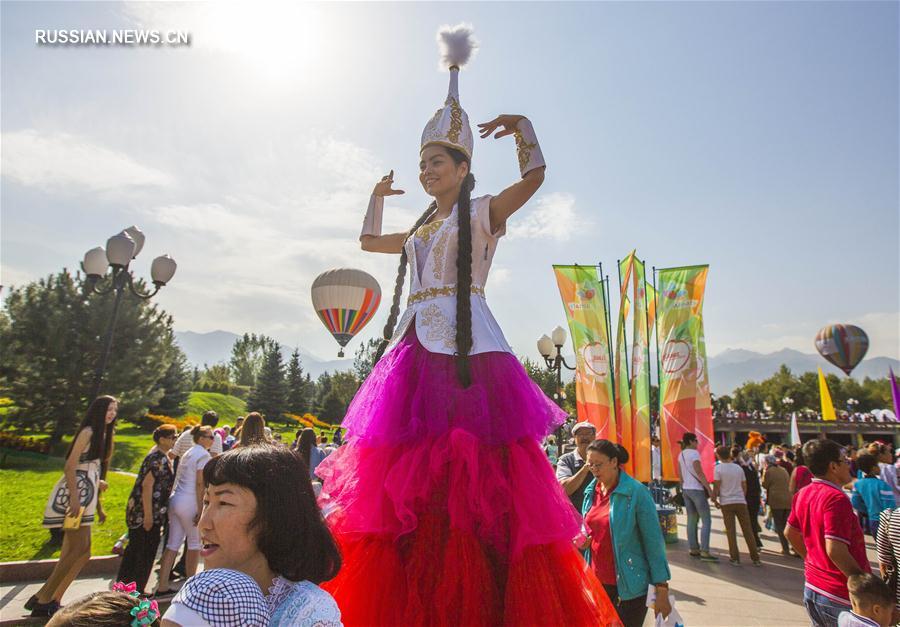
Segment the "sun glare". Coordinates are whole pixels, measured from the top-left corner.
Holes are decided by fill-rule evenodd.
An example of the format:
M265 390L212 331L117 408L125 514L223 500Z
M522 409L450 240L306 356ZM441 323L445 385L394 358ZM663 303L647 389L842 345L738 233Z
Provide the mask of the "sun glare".
M323 30L317 22L315 6L299 3L242 3L211 3L205 6L208 12L204 32L198 34L198 44L201 37L209 39L209 45L232 53L256 70L273 79L285 79L311 70L317 61L316 49L322 39Z

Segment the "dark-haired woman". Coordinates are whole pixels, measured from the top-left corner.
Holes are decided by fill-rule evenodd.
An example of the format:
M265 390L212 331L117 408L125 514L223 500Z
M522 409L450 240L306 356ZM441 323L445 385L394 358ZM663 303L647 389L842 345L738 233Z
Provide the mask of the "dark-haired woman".
M123 554L116 582L136 582L137 589L142 595L155 561L163 523L166 519L168 505L174 481L174 474L168 454L175 444L178 433L175 425L165 424L154 429L153 439L156 444L142 462L126 506L126 522L128 529L128 543Z
M341 558L335 542L321 517L311 484L305 472L306 462L298 454L280 446L255 445L228 452L212 460L203 470L206 487L203 512L199 523L205 569L235 569L250 576L266 595L272 627L337 627L341 625L340 613L334 599L317 585L334 577L340 568Z
M315 481L316 477L315 472L320 463L325 459L326 455L324 451L317 446L317 438L314 430L310 428L305 428L297 432L299 433L294 449L307 464L308 468L309 478Z
M473 140L466 113L459 104L458 68L468 57L468 31L459 27L440 36L456 44L449 53L450 89L445 103L425 126L420 147L419 182L433 201L408 232L381 234L384 197L403 192L393 189L393 171L375 186L360 238L363 251L400 254L400 266L379 360L353 400L341 425L347 429L347 444L325 459L316 471L324 481L321 501L344 555L344 568L326 587L334 594L347 625L480 624L597 625L619 622L611 603L572 545L581 523L556 481L539 442L566 417L529 378L506 341L485 300L485 287L493 257L510 217L528 201L544 181L544 163L531 123L520 115L502 115L480 126L482 137L515 135L521 179L497 195L470 196L476 180L471 172ZM398 316L407 263L411 277L407 310Z
M666 617L672 612L668 594L668 582L671 576L666 557L664 541L655 505L648 489L625 472L622 467L629 459L628 452L620 445L601 439L590 444L587 449L586 464L594 478L586 488L582 511L588 539L582 548L589 548L588 561L613 602L625 627L639 627L643 624L647 608L648 585L655 585L656 599L654 605L654 612Z
M257 412L252 412L245 417L238 437L238 441L234 444L234 448L238 448L255 444L269 443L269 439L266 434L265 419Z
M101 465L108 463L112 453L114 428L117 412L117 400L111 396L100 396L91 403L66 455L63 477L54 486L44 512L43 526L47 528L61 528L66 517L77 517L81 511L80 526L75 529L66 529L63 533L63 543L59 559L50 576L37 594L31 597L25 605L26 609L32 610L32 616L50 616L59 609L62 596L89 559L91 552L91 526L96 518L101 524L106 520L98 494L104 487L101 477ZM75 501L69 497L73 494L79 495Z
M211 426L196 426L190 431L194 444L180 459L176 473L174 488L169 500L168 513L168 539L160 563L159 581L156 596L162 596L171 592L169 586L172 568L178 551L183 543L187 540L186 560L186 574L191 577L197 570L201 546L197 523L202 507L204 486L203 477L203 468L212 459L209 451L214 441L214 434Z

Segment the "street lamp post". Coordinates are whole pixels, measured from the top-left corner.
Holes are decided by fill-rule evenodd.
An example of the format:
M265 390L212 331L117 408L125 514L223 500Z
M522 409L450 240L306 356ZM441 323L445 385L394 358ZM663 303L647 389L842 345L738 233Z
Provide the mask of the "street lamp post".
M855 412L855 407L859 405L860 401L856 399L852 398L848 398L846 402L848 409L849 419L853 420L853 416Z
M569 365L561 354L561 350L566 340L567 334L564 328L558 326L552 331L550 336L544 335L537 341L537 347L545 362L548 369L556 372L557 384L557 391L553 398L560 407L563 396L561 375L563 366L569 370L575 370L574 366ZM558 456L562 454L562 425L556 429L557 451Z
M144 234L134 225L108 239L106 249L99 247L91 249L85 254L82 265L87 277L85 288L87 292L103 295L115 291L113 310L106 330L100 359L95 370L93 393L90 400L99 396L110 353L115 327L122 298L127 288L135 296L142 299L150 299L173 278L177 266L176 262L166 254L154 259L151 265L151 278L155 288L151 293L143 293L135 286L133 274L129 268L130 262L136 257L143 247L145 239ZM100 287L100 281L108 276L110 283L105 287ZM107 274L108 267L112 270Z
M789 413L794 403L794 399L790 398L789 396L785 396L782 400L782 404L786 407Z

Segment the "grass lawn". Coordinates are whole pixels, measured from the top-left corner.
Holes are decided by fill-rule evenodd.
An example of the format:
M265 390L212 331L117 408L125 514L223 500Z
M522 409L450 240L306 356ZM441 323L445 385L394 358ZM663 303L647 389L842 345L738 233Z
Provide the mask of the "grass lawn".
M52 488L62 474L63 460L35 454L0 450L0 561L34 560L59 557L59 548L48 544L49 532L41 526L43 510ZM95 522L92 528L92 555L110 555L114 542L126 531L125 518L125 506L134 481L133 477L110 472L108 476L109 489L101 496L108 518L103 526Z
M205 412L209 410L216 411L219 417L219 427L226 424L233 425L237 417L246 415L246 401L234 396L209 392L194 392L190 394L185 414L201 416Z

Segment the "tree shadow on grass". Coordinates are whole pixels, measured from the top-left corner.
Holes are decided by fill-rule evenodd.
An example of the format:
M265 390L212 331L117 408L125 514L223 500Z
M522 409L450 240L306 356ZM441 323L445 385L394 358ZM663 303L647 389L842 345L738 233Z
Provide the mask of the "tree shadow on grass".
M55 558L54 554L60 550L61 545L49 539L49 536L47 540L27 561L31 561Z

